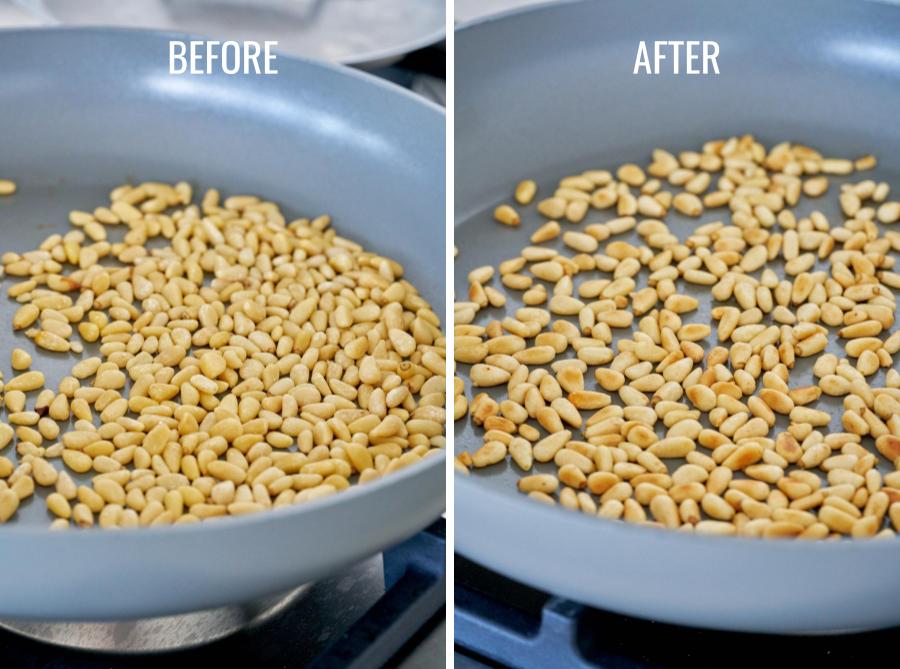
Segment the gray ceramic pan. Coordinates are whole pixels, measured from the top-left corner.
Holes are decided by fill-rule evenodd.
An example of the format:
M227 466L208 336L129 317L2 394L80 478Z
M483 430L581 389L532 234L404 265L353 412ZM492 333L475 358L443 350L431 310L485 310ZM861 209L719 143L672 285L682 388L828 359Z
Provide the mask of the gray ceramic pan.
M540 220L531 207L516 232L491 221L492 207L511 198L512 187L522 178L534 177L545 194L561 177L590 168L606 168L628 161L648 162L650 148L697 149L703 141L751 131L768 145L787 139L807 143L835 156L877 153L881 164L871 175L900 185L900 6L830 0L790 2L568 2L503 16L461 28L456 35L456 247L456 294L465 300L465 277L470 268L516 255ZM503 465L455 480L456 549L465 556L527 584L598 607L656 620L714 628L778 633L829 632L878 628L900 624L900 540L805 543L702 537L600 520L533 503L515 491L516 473ZM711 39L720 43L719 77L633 76L632 69L639 39ZM481 440L466 420L457 422L456 450L476 447ZM827 203L804 201L800 210L837 215L833 192ZM812 381L808 361L792 373L792 384ZM840 430L840 403L819 403L836 414L829 429ZM675 219L671 225L683 238L696 222ZM586 222L606 220L611 215L594 212ZM708 305L688 320L708 319ZM720 217L714 212L701 218L703 223ZM498 310L481 319L503 317Z
M52 232L67 229L67 210L97 206L112 185L127 180L190 180L198 189L214 185L229 193L252 192L277 200L291 215L329 213L342 233L398 260L438 313L444 313L443 274L432 271L444 259L444 119L439 109L394 86L348 69L279 57L277 77L168 77L166 60L168 35L126 30L50 30L0 33L0 173L20 183L16 196L0 200L0 235L3 250L28 250ZM309 506L192 526L131 531L48 531L49 518L40 499L25 505L18 520L0 528L0 564L6 577L0 602L0 617L89 620L147 617L240 602L286 589L339 570L416 532L439 515L444 505L444 457L439 457L384 479ZM9 324L14 302L0 297L0 365L8 376L8 353L15 344L31 350L31 341L12 333ZM54 385L74 359L35 354L36 364Z
M442 42L445 32L445 4L443 0L221 0L130 0L126 3L114 0L15 0L18 4L44 25L128 27L181 31L240 40L276 40L284 52L303 57L342 63L369 70L390 65L412 51Z

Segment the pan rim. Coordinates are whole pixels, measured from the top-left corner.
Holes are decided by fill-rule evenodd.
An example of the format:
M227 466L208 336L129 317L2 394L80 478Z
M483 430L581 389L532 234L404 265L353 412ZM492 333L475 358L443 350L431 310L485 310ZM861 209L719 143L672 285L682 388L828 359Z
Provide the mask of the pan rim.
M595 3L599 0L542 0L525 6L513 7L494 13L455 23L454 33L458 33L481 25L522 15L567 5ZM900 0L853 0L859 4L865 3L882 5L900 10ZM742 3L731 0L734 4L739 5Z
M384 488L408 479L423 476L432 469L446 466L446 452L437 455L366 484L356 484L344 491L309 503L270 509L259 513L223 518L216 522L203 522L180 525L116 528L116 536L128 535L132 539L143 534L153 537L170 536L187 536L191 534L233 529L269 522L281 521L287 522L290 517L351 503L357 498L375 495ZM81 541L91 541L90 537L106 537L107 533L97 528L91 531L55 532L46 527L13 524L4 526L0 531L0 539L10 534L32 538L38 536L43 540L53 537L50 541L64 541L68 544L75 536Z
M120 528L115 536L126 536L135 541L156 541L164 537L190 537L237 530L252 525L289 521L293 517L355 503L360 499L377 495L383 488L401 484L404 480L425 477L435 468L445 468L446 454L445 448L437 455L364 485L355 485L342 492L308 504L296 505L245 516L229 517L221 522L197 523L181 526L171 526ZM278 58L290 66L320 69L335 75L348 77L365 86L372 86L390 95L396 96L426 111L426 115L437 114L432 118L445 125L445 112L444 108L394 83L348 65L286 54L278 50ZM111 38L131 35L157 39L208 39L194 34L171 31L124 27L64 26L38 26L23 28L0 29L0 40L9 37L29 38L62 34L69 34ZM49 528L15 523L5 525L0 531L6 539L35 538L56 543L107 541L108 533L100 531L53 532ZM6 73L13 72L14 68L5 68ZM438 134L444 140L445 132Z
M776 550L791 554L796 551L806 554L813 551L817 554L865 550L869 551L894 552L900 551L900 534L892 539L874 540L807 541L777 540L737 536L723 537L680 532L654 527L593 517L578 513L567 514L564 509L534 503L512 489L508 491L500 491L478 482L479 475L471 476L454 473L454 506L455 520L461 520L466 511L475 509L486 510L502 503L519 512L538 514L542 528L561 524L567 516L577 525L572 527L590 532L589 526L602 521L602 532L627 532L642 538L652 537L652 533L664 533L662 537L686 547L735 545L747 550ZM512 8L457 24L454 33L459 34L501 21L512 20L546 11L563 10L566 6L596 4L598 0L546 0L526 6ZM468 551L460 539L466 536L465 524L460 522L456 531L456 550L477 561L481 555L476 551ZM900 0L857 0L857 4L880 5L900 12ZM470 221L468 213L454 217L454 230ZM478 500L468 499L466 495L476 495ZM478 520L474 512L468 521ZM457 205L454 211L462 211Z
M447 112L444 107L398 84L346 63L329 61L293 55L276 50L279 61L291 64L322 69L335 74L341 74L370 84L385 91L397 94L408 100L440 114L444 118ZM56 34L93 34L99 37L109 37L133 35L167 39L210 40L210 37L193 33L144 28L89 26L36 26L32 27L0 28L0 39L7 37L25 37L31 34L45 35ZM11 72L11 68L6 68L4 72Z
M495 13L488 14L478 17L457 23L454 28L454 33L456 33L485 24L507 19L522 14L541 11L551 7L595 1L596 0L544 0L527 5L508 8Z

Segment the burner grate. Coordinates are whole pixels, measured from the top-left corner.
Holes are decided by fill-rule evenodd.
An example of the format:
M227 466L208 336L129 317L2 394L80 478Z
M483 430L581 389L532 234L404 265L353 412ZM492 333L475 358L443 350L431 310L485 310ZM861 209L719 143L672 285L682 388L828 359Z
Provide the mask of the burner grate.
M457 555L455 559L455 624L456 668L464 669L513 667L519 669L672 669L689 666L695 669L726 669L746 667L855 667L870 663L884 664L885 658L893 656L897 629L844 635L784 636L705 630L643 620L591 608L544 593L509 579Z

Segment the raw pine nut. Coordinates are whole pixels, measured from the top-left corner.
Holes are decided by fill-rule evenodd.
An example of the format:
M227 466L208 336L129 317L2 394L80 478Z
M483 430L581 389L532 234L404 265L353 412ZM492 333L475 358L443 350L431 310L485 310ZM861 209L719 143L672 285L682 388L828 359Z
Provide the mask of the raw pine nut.
M70 350L70 343L66 340L58 335L51 332L42 330L35 334L34 339L36 345L47 350L57 352L64 352Z
M691 193L683 192L675 196L673 200L673 206L678 212L691 217L699 217L703 212L703 204L697 196Z
M504 204L497 207L494 212L494 219L501 223L508 226L516 226L520 225L521 221L519 214L509 205Z
M12 321L13 329L17 330L27 328L33 324L36 321L40 314L40 308L33 304L28 303L24 305L17 310L13 317Z
M31 356L25 351L16 347L12 352L11 357L11 363L13 370L22 371L26 370L31 366L32 360Z
M599 244L595 238L589 235L572 231L569 231L563 234L563 241L566 245L575 250L584 253L593 253L598 248Z
M15 375L3 387L11 425L0 424L0 449L16 440L17 468L9 458L0 458L0 513L5 521L38 486L56 487L46 500L55 527L131 527L190 522L225 515L238 515L318 499L396 471L444 450L446 343L439 318L404 275L403 266L337 234L329 217L287 219L276 204L248 195L222 199L215 190L193 204L191 186L152 183L116 188L108 205L68 215L73 231L49 236L35 251L2 256L4 273L18 281L7 293L19 303L12 325L45 351L76 354L71 374L30 400L27 394L42 389L46 381L36 359L20 348L10 352ZM506 297L489 285L495 270L490 266L473 271L473 304L457 307L457 316L488 306L503 308ZM105 225L126 224L122 241L109 242ZM463 387L456 387L454 412L458 417L467 411ZM80 360L84 340L97 343L100 355ZM88 486L77 486L68 471L94 476ZM464 360L493 359L484 345ZM162 243L152 253L146 246L152 240Z
M618 168L616 175L619 180L624 182L631 186L640 186L645 182L646 178L643 170L637 164L624 164Z
M46 503L47 507L50 512L59 518L68 519L72 516L72 510L68 500L62 495L60 493L54 492L47 496Z
M548 221L534 232L530 238L531 243L537 244L549 241L559 236L561 229L559 224L555 221Z
M521 205L527 205L531 203L535 196L537 189L536 183L531 180L522 180L517 186L515 190L515 200Z
M13 489L5 489L0 491L0 523L5 523L14 515L19 506L20 498Z
M879 206L877 212L877 218L881 223L890 224L897 222L900 218L900 202L893 201L895 202L887 202Z
M566 200L560 197L552 197L543 200L537 204L537 208L540 213L546 217L552 219L559 219L563 217L565 213L567 204Z
M44 386L45 380L44 376L42 372L34 371L29 371L12 378L4 385L7 392L16 390L24 392L30 392Z

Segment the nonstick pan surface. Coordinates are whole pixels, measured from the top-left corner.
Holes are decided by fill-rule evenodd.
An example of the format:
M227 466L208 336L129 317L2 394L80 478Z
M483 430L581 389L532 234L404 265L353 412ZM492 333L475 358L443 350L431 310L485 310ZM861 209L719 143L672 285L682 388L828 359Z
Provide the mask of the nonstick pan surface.
M609 168L630 161L646 164L654 146L676 151L699 148L707 140L751 132L768 147L785 139L808 144L830 155L854 158L873 151L879 158L879 168L856 178L884 179L900 187L900 128L895 121L900 104L900 7L871 2L650 2L567 2L507 15L460 28L456 36L456 268L455 291L458 300L466 299L466 275L472 268L516 256L542 219L529 207L518 230L496 224L490 215L496 204L512 201L512 189L521 178L537 179L539 198L551 191L561 177L592 168ZM519 581L593 606L662 621L713 628L774 633L819 633L879 628L900 624L900 540L801 543L697 536L596 519L531 502L514 488L519 474L507 463L455 478L456 548L464 555ZM719 76L632 75L638 41L656 39L708 39L720 42ZM696 221L669 215L670 228L683 239L694 226L722 218L722 210L712 210ZM823 200L801 199L800 212L818 209L837 221L836 183ZM456 451L475 449L482 441L467 419L456 424ZM811 360L799 362L791 376L791 386L812 383ZM709 322L709 294L695 290L703 305L697 313L685 316L685 322ZM835 414L829 430L841 430L839 401L817 403ZM615 214L594 211L581 225L606 220ZM475 322L503 318L503 310L487 310ZM506 311L522 305L512 299ZM870 383L881 384L883 372Z
M168 76L168 38L180 36L129 30L51 29L0 33L0 173L19 182L17 194L0 200L0 231L4 250L29 251L50 233L68 230L67 211L97 207L115 184L146 180L191 181L197 191L214 186L229 194L252 192L280 202L289 216L331 214L338 232L403 263L411 280L440 315L444 302L443 275L432 270L444 257L444 119L439 109L392 85L351 70L278 56L278 76ZM289 588L339 570L416 532L439 515L444 505L444 457L437 457L384 479L307 506L189 526L122 531L48 531L50 519L40 498L23 505L16 520L0 528L0 557L5 583L0 601L0 616L57 620L103 620L161 615L240 602ZM16 303L0 297L0 366L9 375L8 354L14 345L30 350L53 388L77 357L33 351L31 342L8 326Z

